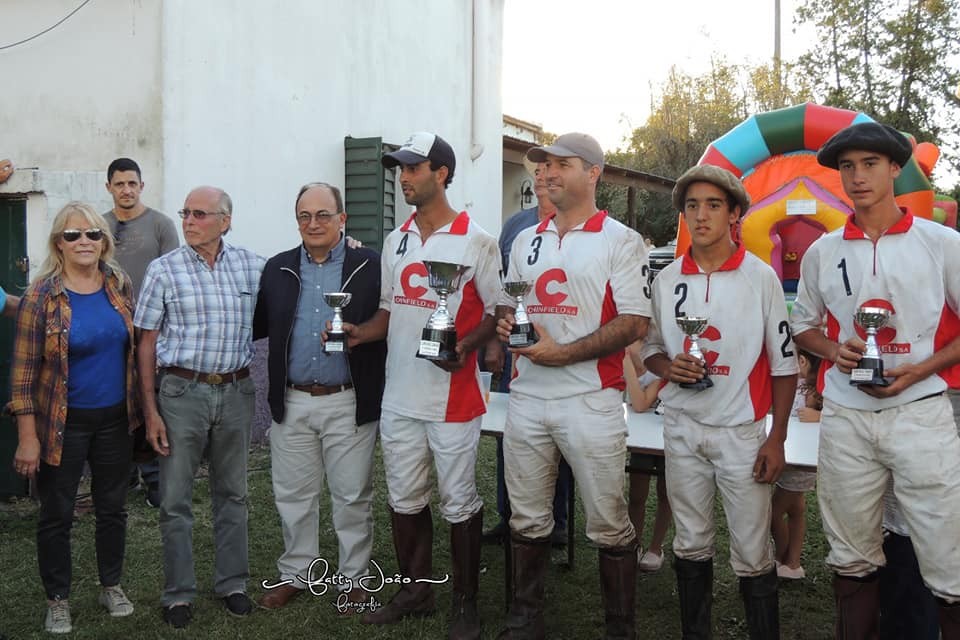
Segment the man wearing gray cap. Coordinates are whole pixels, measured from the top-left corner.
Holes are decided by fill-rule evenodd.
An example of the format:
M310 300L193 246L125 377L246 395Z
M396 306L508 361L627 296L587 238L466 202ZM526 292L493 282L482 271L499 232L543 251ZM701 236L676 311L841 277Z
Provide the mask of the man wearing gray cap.
M855 210L844 227L818 239L803 257L798 295L790 316L797 345L822 357L823 405L818 466L818 500L830 549L826 562L835 571L834 586L837 608L837 638L875 638L878 628L878 568L885 564L881 534L882 499L890 477L925 583L938 599L941 635L946 640L960 640L960 444L951 406L943 394L948 385L956 386L960 348L955 323L960 306L960 238L954 230L914 216L909 210L897 206L893 185L911 158L911 143L892 127L869 122L850 126L835 134L818 152L819 164L839 170L842 185ZM852 385L851 371L864 372L865 334L853 316L862 307L885 309L889 320L877 335L882 369L869 385Z
M658 393L664 408L665 477L676 528L674 551L683 638L710 638L715 526L714 520L715 496L719 489L730 534L730 563L739 581L750 640L779 639L778 582L769 533L771 518L771 490L784 465L784 444L796 387L798 366L790 334L782 285L772 268L734 242L731 231L751 204L742 182L727 169L700 164L679 177L673 191L673 204L680 212L692 239L689 251L660 272L652 285L652 318L642 354L646 368L668 383ZM690 339L676 321L681 316L706 319L699 331L704 359L688 354ZM772 429L766 433L766 416L773 406Z
M435 467L441 514L450 524L453 592L448 639L457 640L480 638L480 621L477 607L483 504L477 490L475 470L482 415L486 409L480 386L476 349L493 335L493 313L500 288L497 241L471 220L466 212L457 212L447 201L446 190L454 176L455 158L451 146L435 133L414 133L401 148L382 157L385 168L400 167L399 180L406 202L417 207L413 215L385 239L381 261L381 293L378 311L362 325L344 324L351 345L387 338L388 348L380 432L394 544L401 575L415 580L402 586L387 605L364 616L364 624L394 624L405 618L431 615L435 607L432 568L431 466ZM437 305L438 295L430 286L425 261L447 262L467 267L458 289L447 296L447 309L456 322L456 362L441 362L416 358L423 329Z
M635 638L636 536L623 495L627 429L622 404L624 347L645 335L650 314L650 304L643 267L647 264L646 247L640 235L596 209L595 196L604 163L602 149L593 138L580 132L561 135L552 145L530 149L527 157L545 167L548 196L557 213L519 233L511 248L507 281L530 281L534 286L524 301L540 341L530 347L510 349L516 358L517 375L512 381L504 437L505 472L512 513L510 520L514 594L501 639L544 638L544 589L553 521L551 507L560 456L567 460L584 500L587 536L599 549L599 565L607 638ZM497 308L498 334L508 345L515 301L503 293Z

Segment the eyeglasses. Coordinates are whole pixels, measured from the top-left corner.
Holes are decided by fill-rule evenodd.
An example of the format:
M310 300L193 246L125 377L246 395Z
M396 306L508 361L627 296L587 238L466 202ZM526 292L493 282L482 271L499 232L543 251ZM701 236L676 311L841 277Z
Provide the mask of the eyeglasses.
M215 212L211 212L195 209L183 209L176 212L180 217L185 220L192 215L196 220L201 221L205 219L209 216L218 215L225 215L225 213L221 211Z
M326 225L335 217L340 214L326 211L312 212L303 211L298 213L296 216L297 220L300 225L307 225L311 223L315 220Z
M103 236L103 231L97 227L85 230L73 229L66 229L61 232L62 239L66 242L71 243L78 241L81 237L81 235L85 235L87 239L96 242L102 240Z

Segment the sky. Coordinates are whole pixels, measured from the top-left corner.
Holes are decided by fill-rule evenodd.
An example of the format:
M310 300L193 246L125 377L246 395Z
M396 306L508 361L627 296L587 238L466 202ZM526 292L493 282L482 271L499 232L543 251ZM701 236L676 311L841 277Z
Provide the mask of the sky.
M737 0L733 3L714 0L506 0L504 11L502 86L502 113L541 125L552 134L577 131L592 134L606 151L627 147L625 138L648 117L651 99L674 65L693 76L708 70L711 56L721 54L728 62L758 64L772 60L774 51L775 0ZM809 49L816 34L810 25L797 26L794 13L804 0L781 0L781 57L786 62L794 61ZM960 183L960 174L942 160L935 167L933 177L941 186Z
M740 0L733 2L705 0L506 0L504 14L503 71L503 113L542 125L549 132L583 131L595 136L607 151L625 146L624 137L634 128L642 125L648 115L652 93L665 80L672 65L694 74L708 70L711 54L723 54L729 62L762 63L774 57L774 0ZM792 60L808 49L809 27L794 34L794 12L799 0L781 0L781 46L783 60Z

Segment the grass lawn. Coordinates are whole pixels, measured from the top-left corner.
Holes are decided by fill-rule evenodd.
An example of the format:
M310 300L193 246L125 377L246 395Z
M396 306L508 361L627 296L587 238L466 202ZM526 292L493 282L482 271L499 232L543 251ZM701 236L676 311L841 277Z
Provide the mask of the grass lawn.
M162 584L161 550L157 511L144 506L142 493L131 494L124 585L137 610L128 618L110 619L97 604L98 585L94 552L94 515L84 514L75 525L73 536L73 586L70 600L74 626L73 638L107 639L112 638L361 638L444 639L451 586L441 584L437 590L438 612L434 617L383 628L364 626L357 618L339 618L330 595L315 597L307 594L280 611L258 610L243 620L229 616L212 592L212 528L207 481L202 478L196 483L194 545L199 591L193 624L179 632L161 623L159 597ZM36 507L24 499L0 508L0 632L12 639L52 637L42 631L45 602L35 559ZM583 515L578 506L576 564L572 570L564 566L565 551L555 550L547 587L547 637L575 640L602 637L603 619L599 594L596 553L583 536ZM781 584L780 598L782 638L789 640L832 638L833 604L829 573L822 564L827 549L816 509L808 509L808 531L804 558L807 580ZM283 549L280 527L271 492L269 449L255 448L250 455L250 596L260 596L260 580L276 578L275 559ZM669 557L661 572L638 578L637 625L639 638L679 638L679 614L674 579ZM719 527L713 614L716 639L747 637L737 582L729 567L726 529ZM483 549L480 599L485 638L496 638L504 615L502 548L489 545ZM373 557L389 575L397 570L390 533L383 473L379 456L375 476L375 544ZM495 440L485 437L481 439L478 479L486 504L487 527L495 521ZM434 572L439 576L449 571L448 525L435 515ZM320 554L335 564L336 547L327 500L322 503ZM392 587L376 595L382 601L388 600ZM648 531L652 521L652 504L648 504Z

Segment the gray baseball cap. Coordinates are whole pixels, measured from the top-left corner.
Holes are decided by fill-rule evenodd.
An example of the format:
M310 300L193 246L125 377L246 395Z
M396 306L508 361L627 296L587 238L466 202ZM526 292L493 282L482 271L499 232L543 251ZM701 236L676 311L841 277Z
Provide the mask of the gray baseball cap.
M604 157L603 150L595 139L587 134L574 132L561 135L550 145L531 148L527 152L526 157L536 163L544 162L547 155L562 157L578 157L592 165L599 166L602 171L604 164Z

